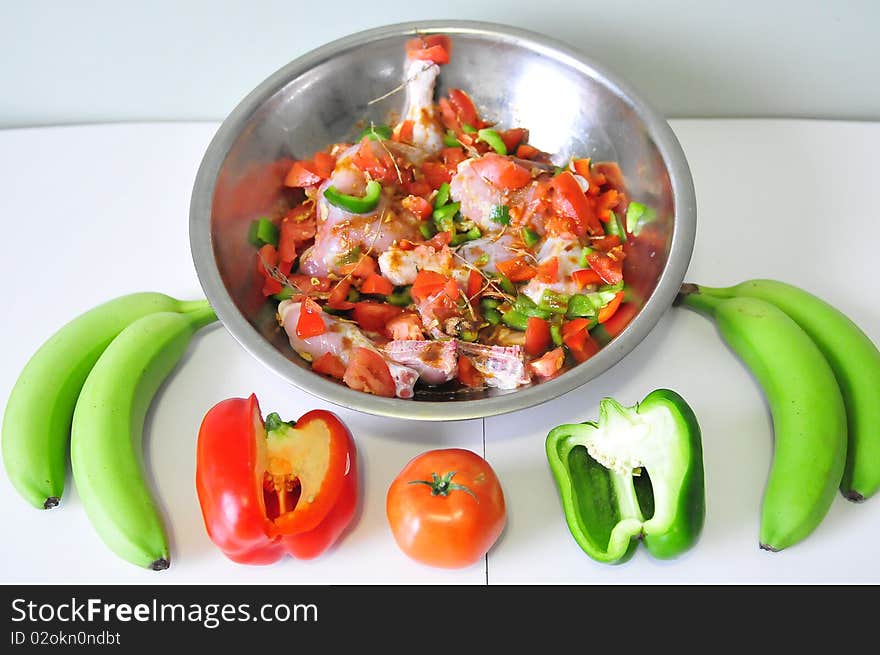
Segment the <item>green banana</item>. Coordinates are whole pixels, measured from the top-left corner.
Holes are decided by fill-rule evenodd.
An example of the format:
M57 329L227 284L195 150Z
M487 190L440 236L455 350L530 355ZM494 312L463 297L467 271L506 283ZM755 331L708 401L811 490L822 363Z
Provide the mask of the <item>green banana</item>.
M760 383L771 409L775 439L774 456L762 503L760 534L760 546L766 550L779 551L804 539L818 526L831 506L842 476L846 453L846 417L844 403L832 370L817 346L797 323L774 305L756 298L738 297L722 299L697 292L693 287L684 287L678 302L711 316L715 321L724 340L743 361Z
M746 281L734 286L723 288L698 287L699 292L722 298L741 296L755 297L772 303L789 315L815 342L833 369L844 400L848 422L848 440L847 457L841 484L841 491L848 500L864 501L880 489L880 351L863 331L845 315L829 304L804 290L782 282L758 279Z
M22 497L37 508L48 509L58 505L64 489L71 422L77 398L89 372L107 346L127 325L146 315L161 311L184 312L200 306L203 302L184 302L160 293L146 292L126 295L106 302L84 313L61 328L40 347L24 367L13 388L5 409L2 430L2 455L8 477Z
M144 420L155 393L183 356L192 337L198 329L216 320L214 312L205 304L205 308L188 313L159 312L143 317L125 328L101 355L85 381L74 411L71 435L71 459L73 475L77 490L90 521L109 548L125 560L155 570L168 568L170 561L166 535L162 522L143 477L141 441Z

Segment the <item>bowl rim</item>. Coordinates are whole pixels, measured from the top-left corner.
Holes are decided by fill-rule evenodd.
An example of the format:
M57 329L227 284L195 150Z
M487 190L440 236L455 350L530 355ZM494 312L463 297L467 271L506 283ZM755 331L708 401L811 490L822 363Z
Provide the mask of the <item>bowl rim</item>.
M199 282L222 324L248 353L289 383L310 394L338 406L386 417L432 421L462 420L488 417L533 407L563 395L598 377L634 349L650 332L673 303L692 257L696 230L696 201L692 175L679 141L665 119L622 80L568 44L539 33L499 23L463 20L428 20L397 23L357 32L333 41L308 52L278 69L241 100L219 127L203 157L194 182L190 205L189 232L191 251ZM291 80L342 52L388 38L413 36L427 33L464 34L488 37L492 40L522 45L596 79L628 102L651 136L668 169L675 206L674 227L667 261L651 296L630 324L586 363L551 380L488 398L456 401L428 401L380 397L356 391L300 367L277 350L240 313L222 281L214 252L213 236L210 227L215 182L220 169L241 128L267 100Z

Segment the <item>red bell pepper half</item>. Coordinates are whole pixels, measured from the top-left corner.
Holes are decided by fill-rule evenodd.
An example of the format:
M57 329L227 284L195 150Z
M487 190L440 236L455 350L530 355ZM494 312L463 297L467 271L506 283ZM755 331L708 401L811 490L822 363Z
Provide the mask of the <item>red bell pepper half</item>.
M337 541L355 514L358 490L356 449L351 434L341 420L326 410L311 410L295 422L284 422L275 414L270 414L265 424L255 394L247 398L231 398L218 403L204 417L198 437L196 483L203 518L211 540L234 562L249 564L271 564L286 553L301 560L317 557Z

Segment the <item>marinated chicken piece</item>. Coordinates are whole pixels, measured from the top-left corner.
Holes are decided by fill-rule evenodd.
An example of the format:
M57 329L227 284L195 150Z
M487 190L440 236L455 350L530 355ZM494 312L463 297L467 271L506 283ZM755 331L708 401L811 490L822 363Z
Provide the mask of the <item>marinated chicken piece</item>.
M459 341L458 348L460 355L468 357L478 371L483 375L487 386L503 389L513 389L530 382L530 378L526 371L523 349L519 346L504 347L500 346L490 346L474 343Z
M530 168L520 164L519 160L493 155L485 155L479 159L467 159L459 165L450 185L450 195L453 200L461 203L460 210L463 216L473 221L485 233L499 232L505 226L492 220L493 209L501 204L507 206L512 226L533 225L539 233L543 233L544 214L548 211L543 202L545 191L541 187L541 181L550 176L545 174L537 180L527 181L522 187L506 190L498 187L486 177L484 162L517 163L518 170L541 174L545 167L526 161Z
M429 61L414 59L408 59L405 68L406 90L406 101L403 121L413 121L412 143L427 154L437 154L444 146L443 139L444 131L436 114L433 96L437 77L440 71L440 66Z
M366 348L382 355L373 342L362 333L360 329L353 324L341 321L325 313L320 314L326 328L325 332L319 335L303 339L296 335L296 326L300 315L301 303L297 301L285 300L278 305L278 317L280 323L287 333L291 346L299 355L308 361L313 361L325 353L334 354L343 364L348 365L351 357L355 350L360 347ZM406 399L414 396L413 388L419 376L417 371L388 359L383 355L395 384L397 397Z
M458 248L456 252L456 259L460 258L469 264L483 271L490 273L497 273L496 262L508 260L516 254L512 251L521 246L513 233L507 232L499 236L482 238L467 242ZM467 269L464 274L467 275Z
M393 246L381 254L378 261L381 272L392 284L400 286L412 284L420 270L430 270L448 276L452 273L453 265L453 258L451 250L445 246L438 251L430 245L419 245L409 250L405 250L397 246Z
M375 210L364 214L355 214L332 204L322 195L330 185L343 194L363 196L368 179L366 175L352 163L352 157L360 144L343 153L330 179L320 186L316 197L317 219L317 232L314 245L302 253L299 270L308 275L323 277L330 273L337 273L347 254L360 247L363 251L383 252L399 239L417 240L421 237L418 228L419 220L392 201L387 193L383 193ZM369 142L369 147L379 150L381 146L378 141Z
M527 284L520 289L521 293L527 296L536 303L540 302L542 295L546 289L565 295L570 295L578 292L578 287L571 278L571 272L583 268L579 262L581 254L581 244L576 240L570 240L557 237L548 237L543 243L536 256L539 265L556 256L558 263L558 281L553 283L543 282L533 277Z
M434 385L441 384L450 380L455 376L457 368L457 349L455 340L438 341L432 340L408 340L404 341L396 340L388 343L383 348L386 356L392 360L415 370L419 373L420 379L427 384Z

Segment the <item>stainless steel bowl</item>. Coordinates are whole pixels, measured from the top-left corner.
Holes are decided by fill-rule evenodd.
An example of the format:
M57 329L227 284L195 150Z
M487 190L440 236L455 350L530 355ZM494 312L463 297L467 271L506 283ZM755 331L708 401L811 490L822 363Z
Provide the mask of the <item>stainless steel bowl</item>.
M541 35L501 25L464 21L430 21L393 25L358 33L328 44L289 63L256 87L228 116L209 145L197 175L191 200L190 237L194 261L203 289L224 325L247 351L280 376L309 393L339 405L374 414L424 420L451 420L488 416L537 405L588 382L620 360L645 337L673 301L694 249L696 210L692 178L680 145L665 120L620 80L573 49ZM307 157L327 144L353 138L364 121L385 122L402 104L402 93L388 93L402 84L405 41L418 33L445 33L452 38L452 62L442 68L439 93L458 86L471 93L482 115L505 125L528 127L532 144L565 160L572 155L619 161L633 198L660 208L661 220L654 232L655 247L636 253L627 265L648 276L644 304L630 324L595 356L553 380L507 392L495 390L450 392L419 391L414 400L386 399L355 391L315 373L294 353L274 320L274 311L260 294L253 250L245 238L249 222L279 202L284 165L279 160Z

